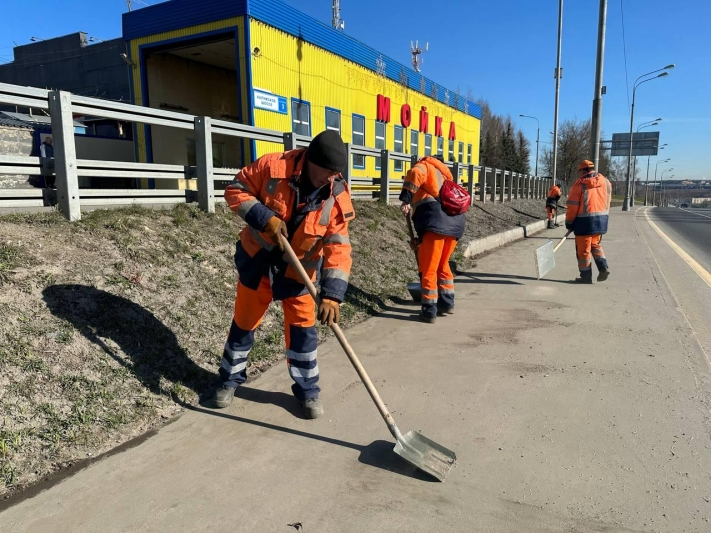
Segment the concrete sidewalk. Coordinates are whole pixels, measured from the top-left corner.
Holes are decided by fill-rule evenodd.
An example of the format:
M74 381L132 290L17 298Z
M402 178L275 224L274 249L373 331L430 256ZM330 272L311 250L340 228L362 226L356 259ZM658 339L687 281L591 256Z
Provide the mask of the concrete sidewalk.
M616 211L603 244L613 273L606 283L583 287L570 283L577 273L572 240L558 252L558 265L546 280L536 281L532 252L550 236L562 236L564 228L548 231L479 259L476 269L457 278L457 313L430 326L413 320L417 307L402 304L346 333L403 431L414 429L457 452L459 462L444 483L428 481L393 454L390 435L337 343L331 340L319 349L325 416L315 422L295 418L286 369L280 365L253 382L226 412L197 408L133 449L107 458L0 514L0 531L29 532L229 531L289 533L298 522L303 533L328 532L707 532L711 530L711 477L708 366L638 232L634 214Z

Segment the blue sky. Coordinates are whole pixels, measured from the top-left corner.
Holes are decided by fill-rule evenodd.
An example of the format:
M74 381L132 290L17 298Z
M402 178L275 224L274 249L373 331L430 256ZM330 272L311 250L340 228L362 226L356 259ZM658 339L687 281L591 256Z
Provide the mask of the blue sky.
M385 1L381 0L341 0L346 33L408 65L410 40L429 42L430 50L425 56L423 74L452 90L458 86L488 100L494 112L511 116L534 143L536 134L536 121L517 117L521 113L538 117L541 123L541 141L549 141L553 123L558 0L440 0ZM632 84L639 75L675 62L669 77L643 84L637 91L635 125L660 117L660 142L669 144L660 160L670 156L675 178L711 178L711 41L707 25L711 17L711 0L608 0L604 84L608 87L603 102L603 138L629 130L629 102ZM0 62L12 59L13 41L24 45L33 36L45 38L81 31L103 39L121 36L121 13L126 11L125 0L66 0L50 3L21 0L3 0L3 27L0 36ZM599 2L595 0L566 0L564 9L560 119L589 118L592 106ZM330 25L331 0L286 0L289 4ZM621 8L624 12L629 94L626 87ZM140 0L133 0L134 9L144 5ZM144 0L153 5L158 0Z

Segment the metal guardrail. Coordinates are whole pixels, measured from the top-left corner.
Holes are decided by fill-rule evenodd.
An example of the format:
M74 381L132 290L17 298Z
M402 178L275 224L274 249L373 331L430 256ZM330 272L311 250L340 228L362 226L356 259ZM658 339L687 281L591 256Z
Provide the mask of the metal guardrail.
M0 174L29 175L56 175L56 191L49 189L0 189L0 208L33 208L56 204L68 220L80 220L81 208L136 204L171 204L197 201L203 211L214 212L215 203L224 200L215 197L215 182L231 180L239 169L213 167L212 135L220 135L282 144L285 150L309 146L309 137L182 113L75 95L64 91L53 91L0 83L0 103L50 111L55 158L23 157L0 154ZM196 166L190 166L77 159L73 123L74 114L195 131L196 141ZM465 184L474 201L501 201L523 198L540 198L544 196L551 180L486 167L449 162L455 181ZM381 158L380 177L352 177L350 162L344 174L355 198L375 199L388 204L400 193L403 176L397 178L390 162L395 161L416 164L417 156L346 143L349 163L355 155ZM146 178L165 181L194 179L198 190L158 189L79 189L78 178L86 176L96 178Z

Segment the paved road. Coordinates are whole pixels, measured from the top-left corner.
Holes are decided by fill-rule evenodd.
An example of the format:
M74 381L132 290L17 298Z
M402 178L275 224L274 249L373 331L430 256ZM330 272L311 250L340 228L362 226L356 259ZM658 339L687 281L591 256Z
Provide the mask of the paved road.
M654 208L649 210L649 215L661 228L669 236L680 245L697 261L707 270L711 272L711 210L707 209Z
M613 272L608 282L585 287L569 283L577 271L572 242L559 251L557 268L542 282L534 278L533 250L545 241L538 235L479 259L476 269L457 278L457 314L428 327L411 319L416 307L402 303L347 333L403 431L415 429L458 453L458 464L443 484L425 480L393 454L389 434L337 344L327 341L319 351L326 416L313 422L294 417L288 377L282 364L255 380L226 412L197 408L132 449L104 459L47 490L0 513L0 532L168 532L185 531L294 532L290 524L301 523L303 532L405 532L708 533L711 529L711 377L705 356L671 286L678 283L664 272L679 267L676 255L639 211L613 214L610 232L603 241ZM563 227L547 233L561 236Z

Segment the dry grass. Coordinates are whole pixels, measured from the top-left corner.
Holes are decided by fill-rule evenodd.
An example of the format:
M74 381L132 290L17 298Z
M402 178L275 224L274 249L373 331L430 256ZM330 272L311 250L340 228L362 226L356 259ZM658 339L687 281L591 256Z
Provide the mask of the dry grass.
M58 213L0 216L0 456L0 496L16 491L79 459L97 455L174 416L213 386L231 316L236 278L233 261L234 245L242 224L235 215L222 209L210 216L191 206L159 211L136 208L95 211L84 215L81 222L69 224ZM350 225L355 258L350 288L341 316L344 327L364 319L400 298L407 298L406 283L417 278L413 255L405 243L408 234L399 210L374 203L356 202L357 219ZM273 303L266 316L250 358L249 372L252 377L284 357L281 308ZM468 237L487 235L533 219L505 207L486 204L488 214L474 207L469 216ZM541 201L524 205L528 210L544 211ZM328 330L319 328L322 339Z

